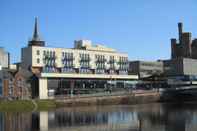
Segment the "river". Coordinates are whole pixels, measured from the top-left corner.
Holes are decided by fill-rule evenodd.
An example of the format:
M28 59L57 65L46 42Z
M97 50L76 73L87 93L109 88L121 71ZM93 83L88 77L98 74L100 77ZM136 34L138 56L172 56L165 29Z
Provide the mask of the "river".
M97 106L81 107L72 107L57 109L52 111L30 112L0 112L0 131L197 131L197 103L173 104L164 104L154 103L152 104L130 105Z

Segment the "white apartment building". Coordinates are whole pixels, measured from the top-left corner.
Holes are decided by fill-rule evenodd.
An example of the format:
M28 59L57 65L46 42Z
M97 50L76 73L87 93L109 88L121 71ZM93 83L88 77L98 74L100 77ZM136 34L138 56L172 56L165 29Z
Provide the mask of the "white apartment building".
M127 81L136 80L138 76L132 75L128 75L128 56L126 53L122 53L118 52L114 49L99 45L94 46L90 40L78 40L74 42L74 48L54 48L45 46L45 42L40 39L38 34L37 23L36 19L33 39L29 43L28 47L22 48L21 65L24 68L32 71L38 78L38 86L37 95L42 99L47 99L49 95L60 94L69 94L70 92L76 94L75 89L83 88L84 90L77 93L85 92L85 89L91 90L93 88L101 88L101 87L106 89L108 85L114 83L121 87L121 85L125 87L126 83L130 83Z
M69 73L90 74L103 74L110 75L108 74L116 75L114 74L121 75L127 75L128 73L128 55L124 53L120 53L116 52L116 50L99 45L95 46L91 46L91 41L87 40L78 40L80 41L75 41L75 46L73 49L63 48L54 48L42 46L29 46L22 49L22 63L23 67L27 69L27 68L31 67L33 69L38 69L37 71L44 73Z

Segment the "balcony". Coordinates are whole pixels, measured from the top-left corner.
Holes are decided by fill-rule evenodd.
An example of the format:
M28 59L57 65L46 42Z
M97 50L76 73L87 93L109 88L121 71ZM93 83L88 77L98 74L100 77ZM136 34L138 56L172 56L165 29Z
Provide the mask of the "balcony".
M64 67L62 68L74 68L74 65L72 64L64 64Z
M126 70L119 70L119 74L122 75L128 75L128 71Z
M90 57L81 57L80 62L87 62L91 61Z
M115 59L110 59L109 62L109 64L113 64L117 62L116 61Z
M55 55L54 55L44 55L44 59L46 59L49 60L47 59L54 60L57 58Z
M105 74L105 70L103 69L96 69L95 72L95 74Z
M89 68L85 67L81 67L79 70L79 73L86 74L92 74L92 72Z
M128 61L118 61L117 63L120 65L125 65L129 63Z
M96 69L100 69L105 70L106 68L107 67L103 64L99 64L101 65L96 65Z
M55 67L56 65L56 64L55 60L51 59L47 59L47 61L45 58L44 62L45 66L51 67Z
M107 60L103 58L97 58L96 61L96 63L105 63Z
M74 57L70 57L64 56L66 57L63 57L62 61L73 61L74 59Z
M43 67L43 68L42 72L47 73L57 73L58 72L57 68L48 66L47 66Z
M75 73L75 69L71 67L65 67L61 68L61 73Z
M91 68L90 65L80 65L80 68L85 69L90 69Z

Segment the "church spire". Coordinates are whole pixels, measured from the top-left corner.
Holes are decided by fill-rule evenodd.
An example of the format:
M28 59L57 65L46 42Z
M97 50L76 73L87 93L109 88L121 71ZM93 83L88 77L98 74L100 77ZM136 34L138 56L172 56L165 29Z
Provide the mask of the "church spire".
M38 41L40 40L38 32L38 27L37 16L35 19L34 31L33 35L33 39L31 40Z
M33 34L33 38L32 36L31 42L30 40L28 45L31 46L45 46L45 42L41 40L39 35L38 32L38 21L36 16L35 21Z

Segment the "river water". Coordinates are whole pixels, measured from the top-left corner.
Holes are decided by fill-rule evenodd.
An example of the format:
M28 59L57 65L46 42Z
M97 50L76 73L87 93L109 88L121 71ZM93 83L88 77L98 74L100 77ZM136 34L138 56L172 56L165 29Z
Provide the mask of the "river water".
M54 111L28 112L0 112L0 131L197 131L197 103L175 104L163 104L155 103L153 104L129 105L100 106L79 107L71 108L71 107L53 110Z

